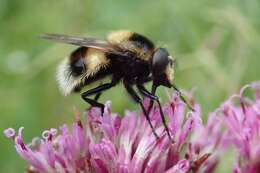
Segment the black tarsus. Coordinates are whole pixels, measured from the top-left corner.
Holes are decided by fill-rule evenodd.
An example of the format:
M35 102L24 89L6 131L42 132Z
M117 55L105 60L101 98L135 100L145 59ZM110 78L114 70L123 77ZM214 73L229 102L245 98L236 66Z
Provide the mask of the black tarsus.
M119 80L115 80L115 79L114 77L110 83L103 84L95 88L89 90L81 94L82 99L83 99L92 106L99 107L101 108L101 114L103 117L104 109L104 104L97 102L97 101L100 96L102 91L106 90L111 88L117 84ZM96 94L95 98L93 99L87 98L92 95L93 95Z
M174 89L178 94L181 100L186 104L188 108L194 112L195 112L195 109L187 102L182 93L178 88L177 86L173 84L172 86Z
M152 131L156 138L159 139L159 137L156 132L152 124L148 114L147 113L147 112L144 107L142 99L141 99L133 88L132 85L130 85L125 79L124 81L124 85L126 89L129 94L134 100L136 102L139 104L145 116L145 117L147 120L151 129L152 129Z
M137 87L141 94L149 98L154 101L156 101L159 107L160 113L161 118L165 129L170 141L172 140L169 129L167 125L165 117L162 109L161 104L158 97L155 95L151 93L141 84L137 84Z

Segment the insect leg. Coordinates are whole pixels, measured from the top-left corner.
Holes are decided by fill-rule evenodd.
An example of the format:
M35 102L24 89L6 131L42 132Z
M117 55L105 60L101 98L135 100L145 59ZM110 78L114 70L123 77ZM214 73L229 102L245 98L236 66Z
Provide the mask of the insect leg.
M152 80L153 80L152 76L148 76L148 77L143 78L137 81L138 84L143 84ZM153 98L152 100L151 98L150 101L147 113L149 115L154 102ZM153 82L152 89L152 95L156 95L155 94L157 88L157 84L156 86Z
M137 87L141 94L151 99L152 100L156 101L159 106L160 114L161 118L167 134L170 140L171 140L171 137L168 126L167 126L165 117L162 109L161 104L158 97L149 92L143 85L139 84L137 84Z
M117 81L113 80L112 79L111 83L109 83L103 84L95 88L89 90L81 94L82 99L83 99L92 106L100 107L101 108L101 112L103 116L104 110L104 104L100 103L95 100L96 98L100 96L101 92L110 88L116 85L117 83ZM95 98L95 99L93 99L87 98L90 96L95 94L97 94Z
M148 112L147 110L148 114L149 115L151 110L153 106L154 100L152 99L150 99L149 107L148 108ZM156 89L157 89L157 85L153 84L152 86L152 90L151 94L154 95L155 95Z
M142 100L138 95L131 85L125 81L124 80L124 85L127 91L134 100L135 102L136 100L137 104L138 102L148 122L150 127L151 127L153 133L158 140L159 138L154 128L148 115L144 107Z
M96 94L94 98L95 102L96 100L97 102L100 97L102 93L103 92L100 92Z
M95 102L96 100L97 102L100 97L102 93L103 92L100 92L96 94L94 98ZM103 85L102 81L100 84L101 85Z
M87 96L83 96L82 94L82 97L84 100L85 101L91 105L93 107L99 107L101 110L101 114L103 117L104 109L104 104L98 102L93 99L87 98Z

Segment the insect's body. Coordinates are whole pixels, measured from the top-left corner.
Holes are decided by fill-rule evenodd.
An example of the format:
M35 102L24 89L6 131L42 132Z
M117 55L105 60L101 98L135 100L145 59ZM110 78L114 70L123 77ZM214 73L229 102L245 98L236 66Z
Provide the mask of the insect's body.
M79 91L84 87L94 82L107 77L111 77L111 82L103 84L95 88L88 90L81 95L84 100L93 106L101 107L103 113L104 106L102 103L96 102L102 92L116 85L121 81L129 94L135 101L139 103L149 123L153 130L154 134L156 134L153 128L148 115L152 104L152 101L148 112L143 107L142 100L136 92L133 87L135 85L142 95L147 97L157 102L160 108L162 119L168 135L170 136L158 98L155 95L156 88L161 85L168 87L173 87L177 89L173 84L174 66L172 58L166 49L162 48L156 48L150 40L139 34L128 31L119 31L109 34L106 40L98 40L94 38L83 38L52 34L43 36L43 38L81 46L73 52L71 54L58 68L58 79L60 87L64 94L67 95L73 92ZM152 93L145 89L144 84L149 81L153 81ZM95 99L89 99L90 95L96 95Z
M118 82L121 80L127 82L132 85L138 83L142 84L151 80L152 70L152 56L155 48L153 43L145 37L133 32L125 31L112 32L108 37L107 40L111 45L115 46L121 50L128 50L118 55L117 53L109 52L105 52L101 49L89 47L80 47L71 53L70 57L63 62L60 66L60 68L58 71L58 77L61 88L66 95L67 95L74 91L80 91L84 87L93 82L109 76L113 78ZM64 75L64 72L71 73L71 75L67 74ZM80 66L83 62L84 66Z

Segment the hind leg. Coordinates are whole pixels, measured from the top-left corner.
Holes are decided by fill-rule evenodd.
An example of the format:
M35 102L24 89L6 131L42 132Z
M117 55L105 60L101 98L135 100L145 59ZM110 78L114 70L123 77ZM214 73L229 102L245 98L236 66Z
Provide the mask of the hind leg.
M82 99L84 100L92 106L98 107L101 108L101 112L103 116L104 110L104 104L100 103L97 101L101 94L101 92L111 88L112 87L116 85L117 81L112 80L111 83L109 83L103 84L95 88L89 90L81 94ZM96 94L95 98L94 99L88 98L88 97L93 95Z

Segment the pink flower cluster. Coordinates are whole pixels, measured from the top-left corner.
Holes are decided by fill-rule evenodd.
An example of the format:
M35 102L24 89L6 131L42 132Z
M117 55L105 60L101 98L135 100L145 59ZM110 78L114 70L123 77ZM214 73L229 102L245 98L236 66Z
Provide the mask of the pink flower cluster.
M93 108L85 114L85 120L81 120L79 112L76 116L76 120L71 129L65 124L58 129L51 129L43 132L42 137L33 139L30 144L25 144L22 137L22 133L23 127L19 129L18 134L11 128L5 130L5 135L13 140L18 154L30 165L27 172L37 173L116 173L210 173L215 171L219 162L219 156L231 147L235 147L237 155L237 160L234 164L233 173L255 173L260 172L260 85L253 84L249 86L252 87L257 98L253 101L242 96L245 89L244 87L240 94L231 98L213 113L209 114L207 124L202 123L200 108L199 104L194 104L195 112L189 111L176 95L173 95L169 101L163 108L163 110L168 120L168 126L172 137L172 141L170 141L162 125L158 107L154 106L150 114L153 124L160 139L156 139L142 113L133 112L127 111L124 116L120 116L111 112L109 103L107 102L103 118L100 115L100 109ZM239 105L231 102L238 97Z
M236 159L237 160L233 168L233 173L260 173L260 83L253 83L250 85L248 85L241 89L240 94L232 96L232 97L220 106L216 113L221 118L225 128L224 139L225 137L225 143L230 147L234 147L237 154ZM243 96L246 89L250 88L254 91L255 99L251 100ZM238 104L240 106L235 106Z

